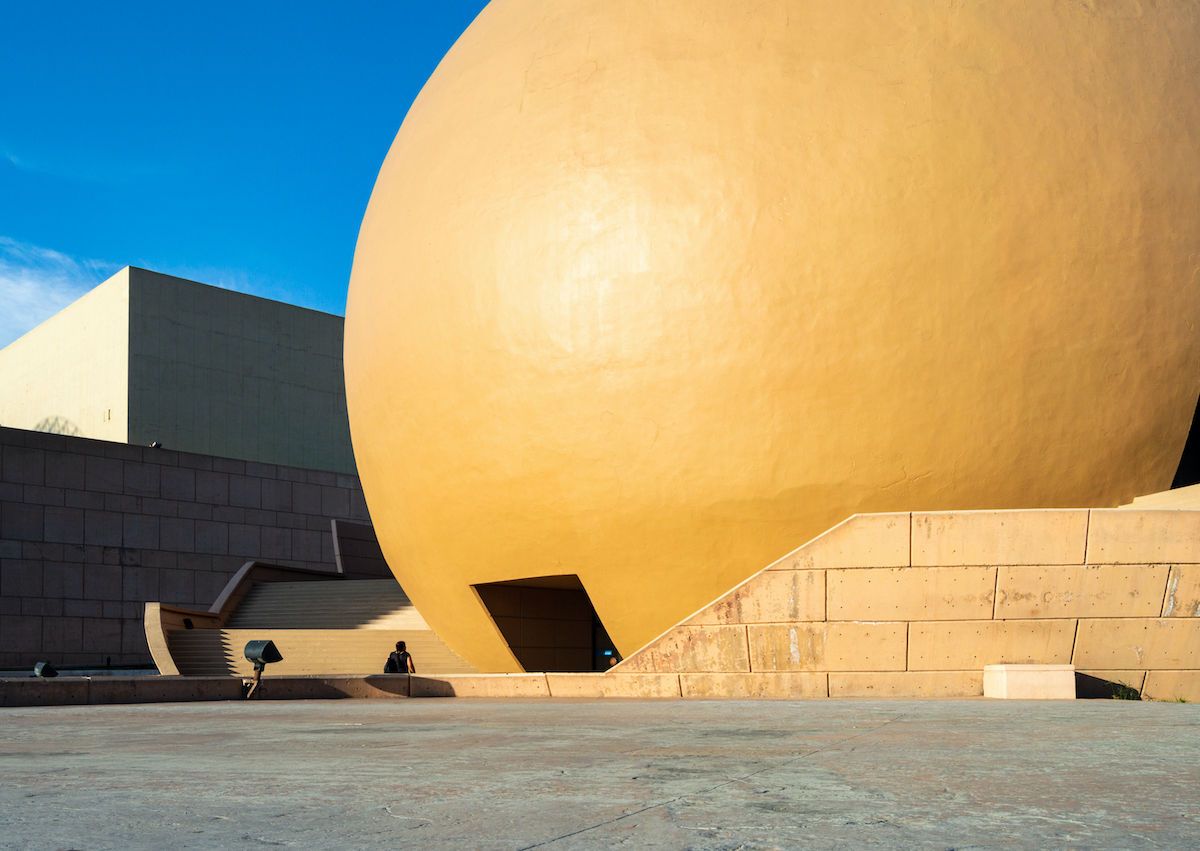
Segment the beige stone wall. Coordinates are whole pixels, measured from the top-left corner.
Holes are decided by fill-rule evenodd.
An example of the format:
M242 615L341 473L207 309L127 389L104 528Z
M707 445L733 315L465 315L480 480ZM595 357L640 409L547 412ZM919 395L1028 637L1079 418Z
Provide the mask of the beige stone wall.
M128 438L128 392L127 369L129 350L129 269L124 269L0 351L0 425L18 428L123 442Z
M1080 672L1138 689L1148 697L1200 699L1200 511L1085 509L908 513L857 515L774 563L630 656L617 671L680 674L682 696L965 696L982 694L982 666L994 663L1073 663Z

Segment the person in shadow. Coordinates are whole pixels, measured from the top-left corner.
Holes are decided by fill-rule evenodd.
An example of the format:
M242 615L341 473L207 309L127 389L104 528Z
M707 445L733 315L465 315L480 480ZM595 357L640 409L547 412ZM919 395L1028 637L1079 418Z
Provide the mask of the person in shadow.
M385 664L384 673L393 673L416 674L415 664L411 655L406 648L406 642L398 641L395 646L395 651L390 653Z

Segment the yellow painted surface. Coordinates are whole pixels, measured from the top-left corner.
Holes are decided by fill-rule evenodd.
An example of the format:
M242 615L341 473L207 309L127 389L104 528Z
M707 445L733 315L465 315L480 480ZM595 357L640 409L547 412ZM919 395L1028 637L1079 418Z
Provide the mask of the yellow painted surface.
M1171 565L1161 615L1165 617L1200 617L1200 564Z
M982 695L982 671L935 671L869 672L833 672L829 674L829 697L908 697L917 696L934 698L943 697L966 697Z
M839 670L884 671L905 669L906 623L828 623L822 622L784 625L752 625L748 627L751 669L756 672L777 671L818 671Z
M996 618L1003 619L1082 617L1157 617L1162 607L1169 569L1167 565L1114 565L1080 565L1033 567L1000 566L997 584Z
M1026 511L913 513L911 565L1056 564L1079 564L1083 563L1089 513L1084 510L1060 511Z
M910 514L904 513L857 515L839 524L796 552L770 566L774 570L785 570L823 568L846 568L870 566L907 566L909 562L910 538Z
M739 3L726 0L498 0L487 7L443 60L408 113L380 173L359 236L348 299L345 360L352 438L365 490L387 559L433 629L481 670L516 670L516 663L469 587L472 583L577 572L619 649L626 654L812 536L855 512L1118 504L1170 484L1200 389L1200 291L1194 275L1199 244L1200 8L1190 2L1143 5L1056 2L956 4L893 0Z
M1166 669L1194 669L1200 666L1200 619L1089 619L1080 621L1073 662L1080 668L1111 669L1131 668Z
M911 623L909 633L908 669L913 670L964 670L981 669L988 664L1070 664L1075 628L1075 620L1030 620L1026 621L966 621Z
M828 599L828 620L947 620L988 619L992 616L996 568L984 566L965 567L848 569L827 571Z
M1142 692L1144 697L1157 700L1182 700L1192 703L1200 702L1200 670L1148 671Z
M683 697L698 698L772 698L794 699L828 697L827 675L823 673L789 672L785 673L761 673L725 673L681 674L680 681Z
M745 625L679 626L663 636L653 645L621 665L620 672L745 672L750 670L746 630Z
M811 570L777 571L769 570L762 572L745 583L725 598L706 608L695 617L689 620L688 624L757 623L825 620L826 576L825 571Z
M1200 511L1174 510L1120 510L1092 510L1089 528L1087 559L1090 563L1183 562L1200 564Z

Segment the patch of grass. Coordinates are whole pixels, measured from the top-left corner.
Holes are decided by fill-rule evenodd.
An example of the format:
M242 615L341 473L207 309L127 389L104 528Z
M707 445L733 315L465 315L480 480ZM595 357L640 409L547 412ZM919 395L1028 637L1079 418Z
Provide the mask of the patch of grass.
M1117 700L1124 700L1141 701L1141 693L1136 689L1123 683L1113 683L1112 699Z

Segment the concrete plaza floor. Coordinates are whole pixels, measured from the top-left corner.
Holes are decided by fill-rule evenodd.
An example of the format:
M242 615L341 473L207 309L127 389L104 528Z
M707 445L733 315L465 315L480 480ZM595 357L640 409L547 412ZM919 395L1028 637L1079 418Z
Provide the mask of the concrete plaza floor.
M1195 847L1200 844L1200 706L1139 702L839 701L780 702L483 700L426 700L209 703L0 709L0 845L7 848L462 847L494 848L575 847L757 848L858 846L963 848L969 846Z

